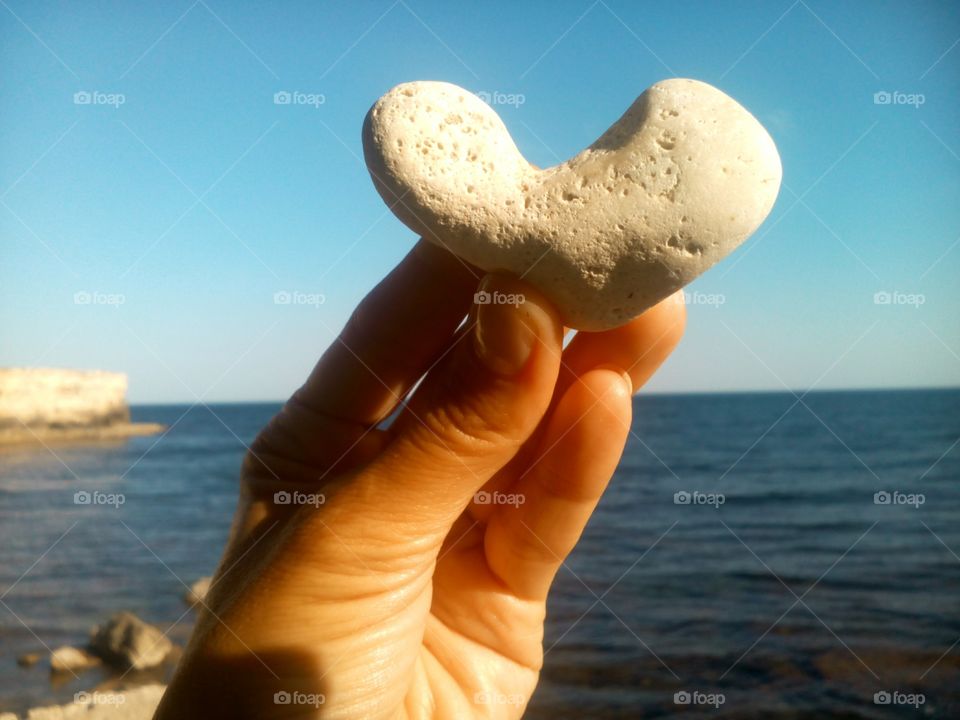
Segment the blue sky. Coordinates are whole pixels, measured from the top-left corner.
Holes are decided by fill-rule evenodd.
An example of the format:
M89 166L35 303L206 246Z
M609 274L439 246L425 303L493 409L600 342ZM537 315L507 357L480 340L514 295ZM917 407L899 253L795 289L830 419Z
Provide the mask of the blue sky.
M206 0L141 4L0 2L0 364L101 368L128 372L132 402L282 399L299 384L359 299L414 243L411 233L386 211L361 161L360 126L368 107L393 84L418 79L444 79L472 90L522 95L524 103L497 107L523 153L538 166L556 164L591 143L648 85L670 76L695 77L718 86L750 109L774 135L784 164L784 187L769 220L750 241L691 286L688 336L649 388L660 392L960 385L960 100L960 7L949 2L630 2L456 3L423 1L259 4ZM323 95L322 105L275 105L279 90ZM275 305L275 292L322 295L323 304ZM877 92L902 93L885 105L874 102ZM77 92L98 93L88 105L73 101ZM875 303L875 293L889 293L889 304Z

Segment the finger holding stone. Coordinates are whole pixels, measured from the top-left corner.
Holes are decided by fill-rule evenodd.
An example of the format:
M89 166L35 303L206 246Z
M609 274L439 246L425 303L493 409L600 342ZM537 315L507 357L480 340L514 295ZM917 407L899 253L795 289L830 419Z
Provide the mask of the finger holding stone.
M560 356L561 328L556 311L539 292L517 279L500 273L486 276L480 290L500 299L523 299L517 303L493 302L479 304L467 322L462 339L426 377L389 430L393 439L369 468L375 483L378 475L385 479L379 493L390 507L412 507L424 517L438 518L441 524L451 522L468 504L474 492L514 456L539 423L550 402L556 382Z
M597 333L578 332L564 350L558 379L551 405L538 429L517 453L514 458L480 489L484 493L512 492L518 478L536 457L537 449L559 403L571 385L585 374L600 366L615 367L628 374L634 391L640 388L662 364L679 342L685 327L685 309L682 292L678 292L629 323L616 329ZM473 503L467 508L471 518L479 522L487 522L494 509L489 504Z
M686 314L682 291L678 291L630 322L615 329L599 332L578 332L564 350L559 385L564 387L589 370L601 365L615 366L629 373L634 391L642 387L663 363L680 341L685 328Z

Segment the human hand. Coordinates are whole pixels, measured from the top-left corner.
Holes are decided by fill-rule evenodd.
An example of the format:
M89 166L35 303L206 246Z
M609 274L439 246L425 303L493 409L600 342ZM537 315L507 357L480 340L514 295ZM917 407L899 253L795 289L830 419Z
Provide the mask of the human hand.
M543 658L542 639L547 593L560 564L573 548L619 461L629 430L632 392L647 380L679 341L684 325L684 304L671 297L625 326L602 333L580 333L563 349L564 327L548 301L529 285L505 275L487 275L482 290L525 297L521 304L473 304L479 272L423 240L363 302L302 387L256 439L244 462L239 506L225 553L185 654L157 712L157 720L192 718L520 718L535 687ZM388 428L379 427L425 372L425 378ZM475 503L477 491L487 492L497 502ZM278 491L304 503L275 503Z

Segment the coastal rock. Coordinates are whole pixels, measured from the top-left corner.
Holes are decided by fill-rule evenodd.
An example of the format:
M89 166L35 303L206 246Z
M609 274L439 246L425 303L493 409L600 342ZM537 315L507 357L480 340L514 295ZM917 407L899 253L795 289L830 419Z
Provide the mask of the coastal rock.
M22 667L31 667L38 663L42 658L44 654L37 652L32 652L21 655L17 658L17 664ZM4 720L1 714L0 716L0 720Z
M128 612L121 612L114 615L102 626L96 628L92 631L89 645L92 652L112 665L139 670L147 669L161 664L173 647L172 643L160 630Z
M202 577L195 581L184 595L184 599L187 604L192 605L202 602L205 598L209 590L212 579L211 577Z
M415 82L398 85L378 100L368 114L363 127L364 156L375 186L397 217L415 232L485 270L507 270L531 282L557 306L567 326L592 332L623 324L694 279L733 250L757 228L773 207L781 182L781 164L774 142L760 123L733 99L704 82L673 78L653 85L591 146L563 164L542 170L530 164L520 153L498 115L475 94L444 82Z
M52 672L74 672L86 669L100 664L100 659L81 649L70 646L62 646L52 651L50 658L50 666Z
M56 369L0 368L0 445L4 444L115 439L135 435L152 434L164 430L163 426L153 423L131 423L129 408L126 401L127 377L120 373Z
M151 684L120 691L101 692L96 690L76 692L73 703L32 709L27 714L25 720L151 720L166 689L165 685ZM0 720L17 720L17 716L12 713L2 713Z

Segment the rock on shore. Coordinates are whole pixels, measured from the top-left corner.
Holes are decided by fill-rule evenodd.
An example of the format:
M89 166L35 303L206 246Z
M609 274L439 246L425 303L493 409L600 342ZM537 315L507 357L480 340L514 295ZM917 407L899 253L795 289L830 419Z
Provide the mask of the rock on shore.
M118 667L139 670L147 669L161 664L173 648L171 641L157 628L143 621L128 611L112 615L107 622L92 631L89 646L93 654Z
M93 691L76 693L73 702L64 705L43 707L29 710L22 720L103 720L150 720L159 704L166 687L159 684L152 684L122 691L109 692ZM0 713L0 720L20 720L19 716L13 713Z
M133 435L148 435L163 431L163 426L155 423L131 423L129 408L126 401L127 377L121 373L56 369L9 368L0 370L0 445L70 441L92 441L124 438Z

